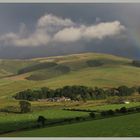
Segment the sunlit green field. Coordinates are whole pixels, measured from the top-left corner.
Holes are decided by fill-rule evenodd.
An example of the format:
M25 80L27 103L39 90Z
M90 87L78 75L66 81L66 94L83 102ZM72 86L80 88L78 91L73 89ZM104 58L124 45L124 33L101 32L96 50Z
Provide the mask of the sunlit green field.
M19 137L139 137L140 135L140 113L136 113L138 114L134 114L116 117L103 119L101 120L96 120L85 122L67 125L51 127L33 130L29 131L18 132L10 133L2 136Z
M112 110L118 109L125 106L126 108L140 106L140 102L132 103L128 104L124 104L106 105L102 105L98 106L98 101L97 104L94 104L94 103L90 101L91 102L82 103L82 102L78 104L78 103L46 103L43 107L43 103L33 102L32 105L33 111L30 113L25 114L9 113L0 113L0 132L5 132L13 130L16 130L20 128L29 127L37 123L37 119L39 115L41 115L45 117L49 121L59 119L69 118L80 117L88 117L90 113L86 112L70 111L62 110L66 104L67 104L68 107L75 108L79 108L83 109L83 106L85 106L84 110L85 109L99 110L99 111L103 110L114 109ZM15 106L19 105L16 102Z
M24 114L5 113L0 113L0 132L8 131L11 130L15 130L21 128L28 127L29 125L29 127L34 124L37 123L37 119L39 115L43 115L46 119L51 120L58 119L71 118L81 116L88 116L88 113L84 112L78 112L66 111L58 109L47 109L46 107L46 110L40 111L35 111L30 113Z
M83 105L82 105L78 107L74 107L74 108L85 109L98 110L107 110L111 109L114 110L125 106L126 108L137 107L135 106L140 106L140 102L131 102L133 103L125 104L113 104L103 105L99 105L95 106L91 104Z

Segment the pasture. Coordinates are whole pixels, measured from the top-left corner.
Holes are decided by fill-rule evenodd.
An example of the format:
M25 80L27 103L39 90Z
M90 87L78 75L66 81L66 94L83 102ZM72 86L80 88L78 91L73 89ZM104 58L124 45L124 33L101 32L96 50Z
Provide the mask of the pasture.
M84 112L78 112L66 111L58 109L45 109L47 110L37 111L25 114L8 113L0 113L0 133L7 131L17 130L21 128L29 127L37 123L37 119L39 115L45 116L48 121L59 119L70 118L82 116L88 116L88 113Z
M0 133L17 130L30 127L36 124L38 116L44 116L47 120L47 122L51 122L54 121L68 118L83 117L87 117L89 116L89 112L75 111L71 111L63 110L64 106L70 108L87 109L96 110L100 110L98 111L113 109L113 110L118 109L125 106L126 108L140 106L140 102L133 103L127 104L121 104L109 105L107 104L101 105L102 102L103 104L103 101L96 101L96 105L93 101L89 101L87 102L82 104L82 102L77 102L73 103L69 102L65 102L51 103L53 102L47 103L49 102L44 103L36 102L32 102L32 108L33 108L32 112L23 114L17 113L7 113L1 112L0 115ZM12 101L11 104L9 101L9 106L12 105ZM18 105L16 102L15 107L19 106ZM82 107L85 106L85 108ZM98 114L97 116L99 116ZM100 106L99 104L100 103Z
M140 135L140 131L137 130L140 130L140 113L137 113L135 114L128 115L116 117L90 121L80 123L64 125L62 126L58 126L45 128L33 130L20 132L16 132L3 135L3 136L10 137L139 137Z
M96 105L92 104L88 104L88 103L84 105L80 105L82 106L79 105L78 107L72 107L74 108L83 109L98 110L103 110L101 111L106 110L112 109L113 110L123 107L129 108L133 107L140 106L140 102L131 102L133 103L125 104L107 104L101 105L103 104L97 105L99 104Z

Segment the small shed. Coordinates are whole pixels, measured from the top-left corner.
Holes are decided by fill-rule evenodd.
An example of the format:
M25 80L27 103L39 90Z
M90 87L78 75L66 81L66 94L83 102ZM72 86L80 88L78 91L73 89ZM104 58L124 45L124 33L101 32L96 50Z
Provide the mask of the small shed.
M125 104L129 104L131 102L127 101L124 101Z

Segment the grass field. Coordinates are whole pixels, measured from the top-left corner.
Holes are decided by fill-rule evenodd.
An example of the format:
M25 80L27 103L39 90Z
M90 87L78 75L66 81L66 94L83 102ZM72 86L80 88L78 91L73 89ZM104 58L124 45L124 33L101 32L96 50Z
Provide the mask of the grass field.
M99 110L107 110L111 109L114 110L125 106L126 108L137 107L135 106L140 106L140 102L133 102L129 104L110 104L106 105L108 104L104 105L96 105L98 106L91 104L86 104L88 105L84 104L86 105L80 105L79 107L75 107L73 108L84 109Z
M10 133L2 136L13 137L139 137L140 135L140 131L137 130L140 130L140 113L136 113L138 114L134 114L116 117L103 119L101 120L97 120L85 122L74 124L59 126L33 130L29 131L18 132Z
M0 60L0 109L8 107L18 107L18 101L14 100L12 96L18 92L27 89L36 89L42 87L56 88L65 86L66 85L82 85L90 87L116 87L121 85L132 86L139 86L140 80L140 68L136 67L131 64L132 60L116 56L106 54L90 53L85 53L83 54L77 54L71 55L50 57L44 58L38 58L27 60ZM122 104L106 105L105 100L101 101L73 102L58 103L44 102L31 102L33 110L33 112L25 114L11 113L0 113L0 132L15 130L19 128L27 127L35 123L39 115L43 115L45 117L49 120L75 117L80 116L87 116L90 114L85 112L67 111L61 110L64 108L74 108L85 109L102 110L113 109L119 108L124 106L131 107L140 106L140 102L132 103L128 104ZM47 128L35 130L27 132L22 132L9 134L9 136L140 136L139 131L135 131L139 129L138 123L139 121L139 114L125 116L93 121L61 126ZM56 67L46 68L28 72L23 74L17 74L20 69L25 68L44 62L53 62L57 63ZM89 66L86 62L90 60L94 60L103 62L103 65L94 67ZM67 72L62 72L67 68L70 70ZM124 134L122 133L122 129L124 129ZM55 131L58 133L52 133ZM123 122L125 124L122 126Z
M70 107L73 107L74 103L49 103L43 104L44 103L33 102L32 105L33 109L34 108L33 112L25 114L9 113L0 113L0 133L3 132L20 129L20 128L29 127L35 124L37 119L39 115L41 115L48 119L48 121L52 121L58 119L70 118L77 117L88 117L90 113L86 112L71 111L61 110L64 108L65 104ZM75 108L82 108L82 110L84 105L85 107L84 109L102 110L103 110L114 109L112 110L118 109L125 106L125 107L129 108L130 107L140 106L140 102L127 104L123 104L107 105L101 105L99 106L90 101L91 102L83 103L84 104L80 103L79 104L75 103L74 109ZM12 101L11 104L12 106ZM15 105L17 105L16 103ZM78 107L76 106L78 105Z
M45 110L39 111L35 111L30 113L24 114L18 114L12 113L14 114L10 113L11 114L7 113L0 113L0 132L10 131L11 130L15 130L21 128L27 127L32 125L35 124L37 119L39 115L42 115L48 119L49 122L49 120L60 119L69 118L81 116L88 116L88 113L84 112L65 111L64 110L56 109L47 109Z

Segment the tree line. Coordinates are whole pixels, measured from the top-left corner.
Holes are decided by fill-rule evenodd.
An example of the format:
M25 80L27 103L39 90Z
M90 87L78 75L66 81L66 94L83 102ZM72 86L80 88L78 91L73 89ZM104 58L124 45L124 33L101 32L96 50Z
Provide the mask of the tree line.
M117 97L125 96L129 96L136 92L138 92L140 95L140 87L134 87L120 86L116 88L107 88L109 89L100 88L96 87L94 88L83 86L74 85L72 86L65 86L61 88L53 89L51 89L47 87L43 87L39 89L35 90L29 89L16 93L17 94L13 97L16 99L23 100L35 101L39 99L44 99L58 97L66 97L71 99L72 100L79 100L102 99L106 99L107 97L114 96L119 96Z

